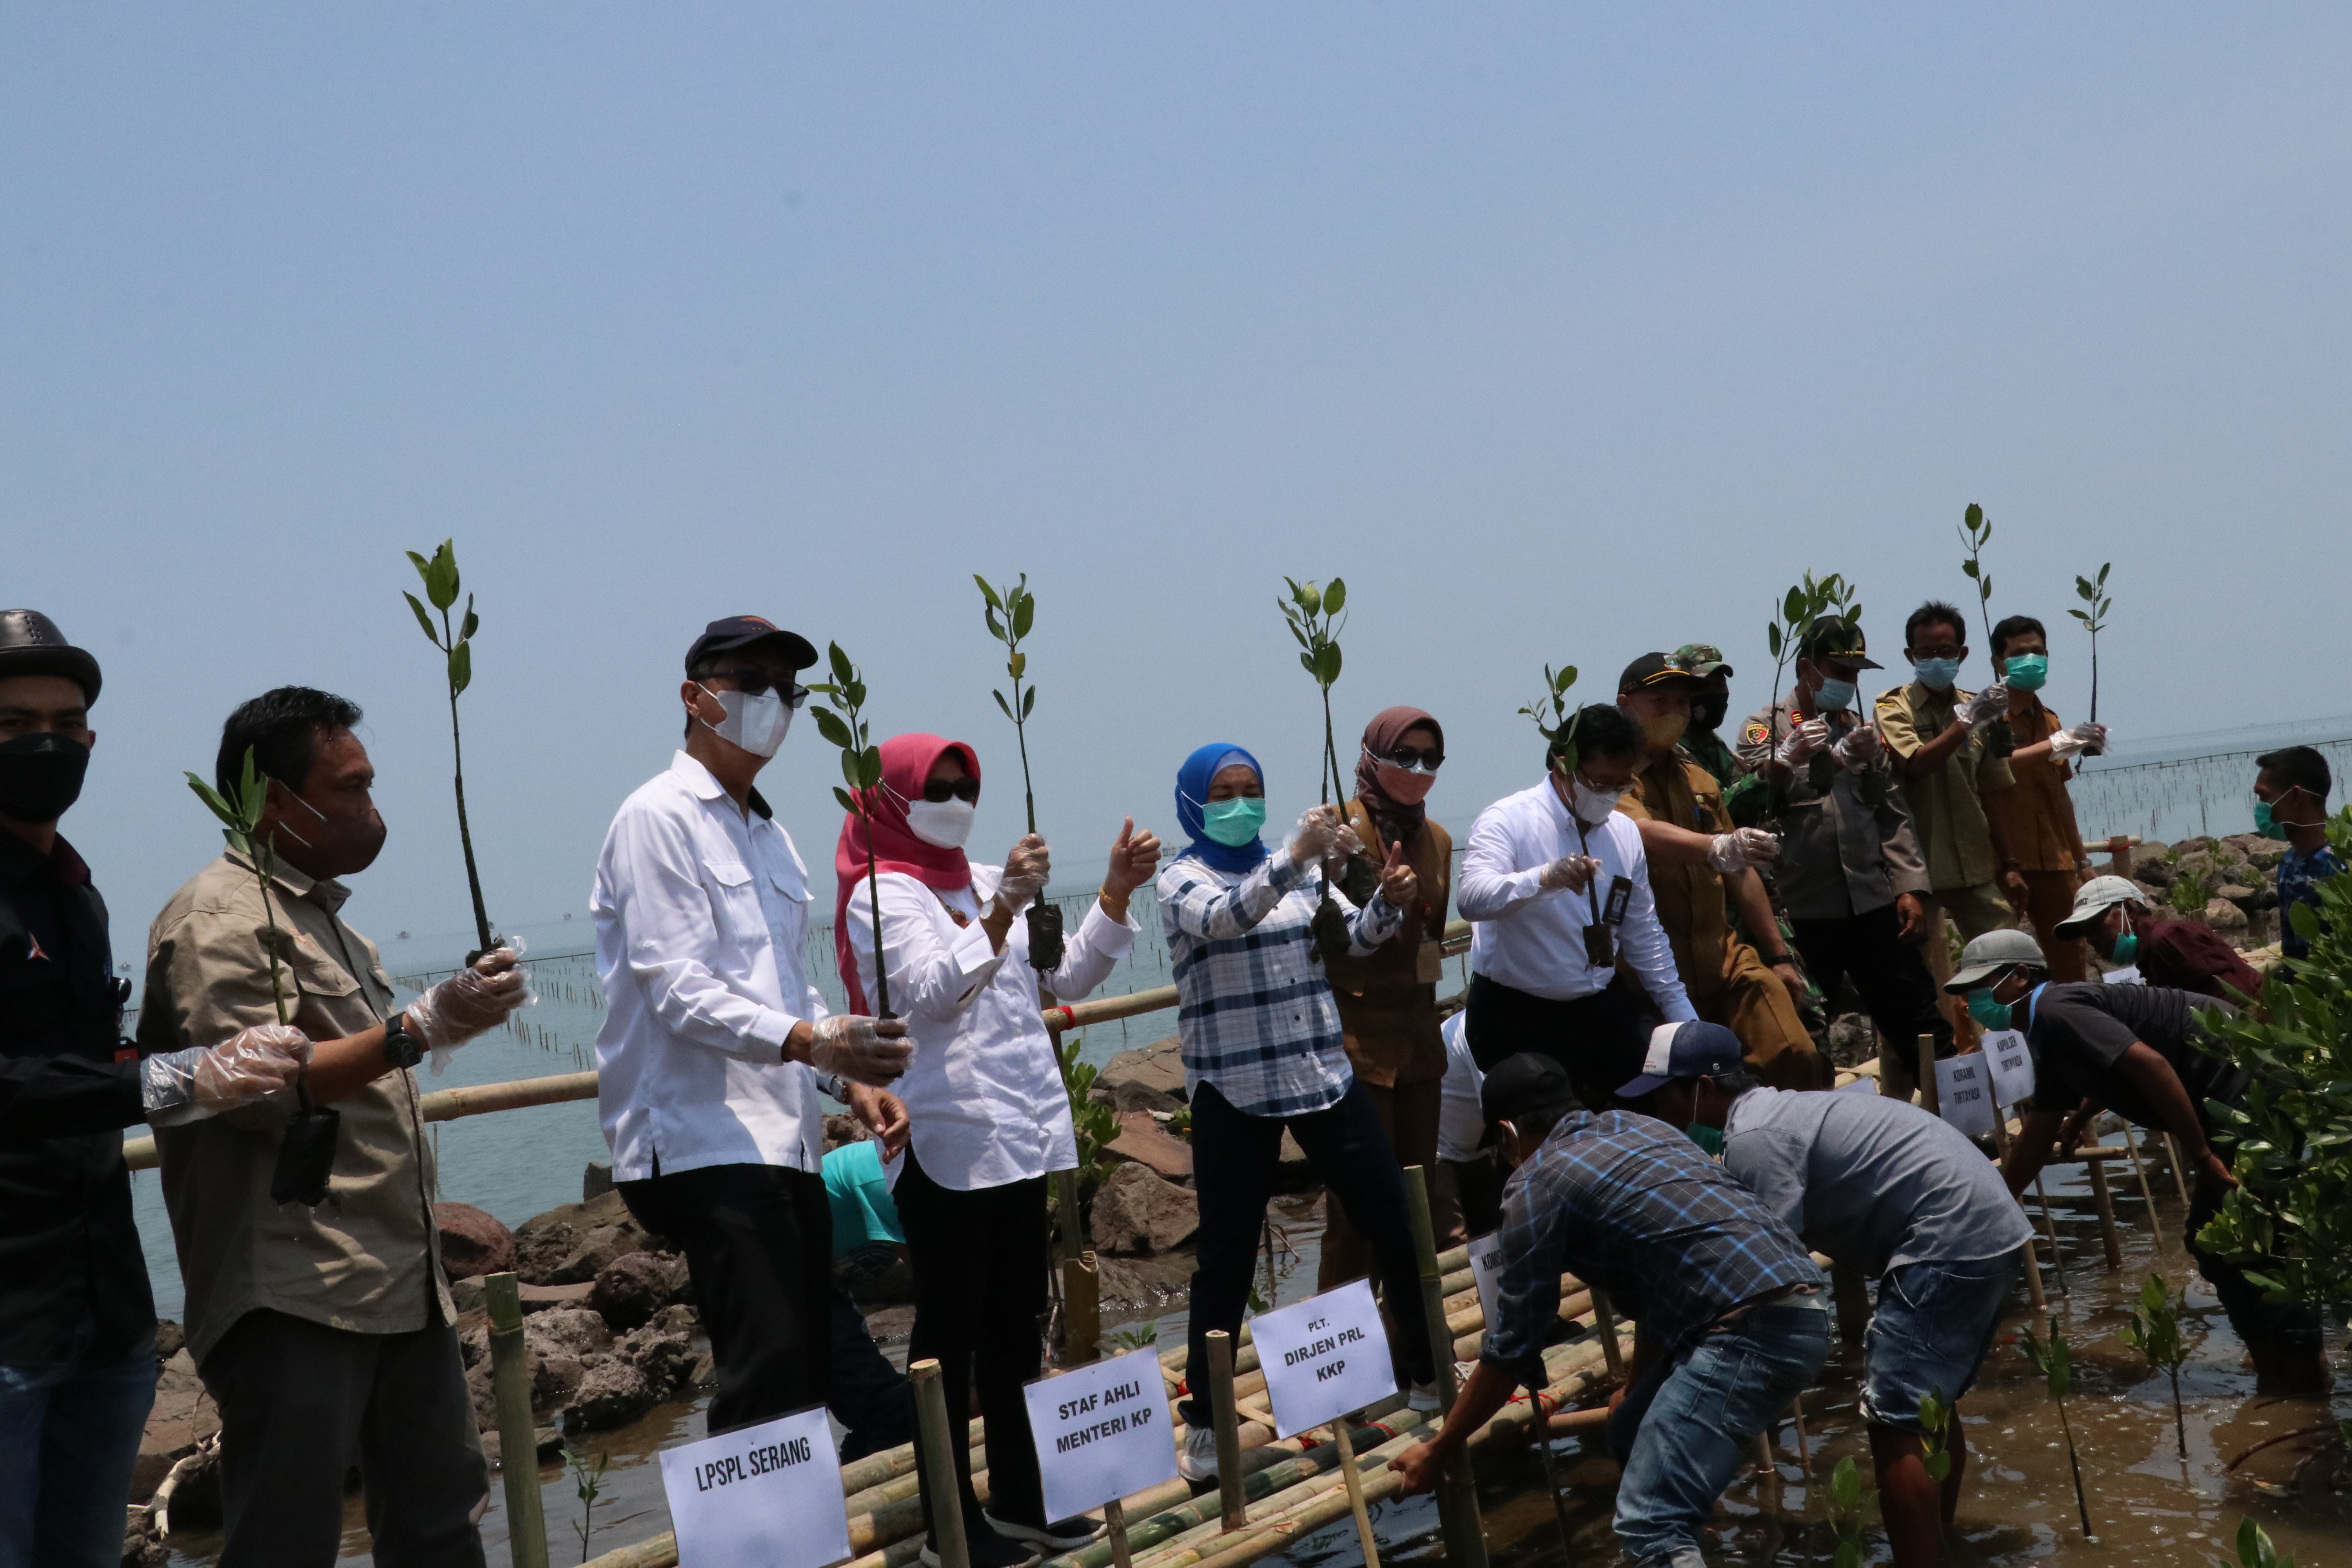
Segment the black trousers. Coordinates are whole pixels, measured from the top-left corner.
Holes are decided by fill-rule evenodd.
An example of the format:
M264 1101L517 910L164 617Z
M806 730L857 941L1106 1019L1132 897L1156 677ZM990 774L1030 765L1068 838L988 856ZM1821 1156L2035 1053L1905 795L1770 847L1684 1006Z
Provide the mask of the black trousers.
M1474 973L1467 994L1465 1034L1474 1058L1482 1071L1489 1071L1505 1058L1526 1051L1551 1057L1564 1068L1580 1099L1593 1111L1612 1107L1614 1088L1640 1075L1648 1040L1642 1025L1644 999L1620 973L1598 994L1566 1001L1537 996Z
M782 1167L744 1164L707 1167L618 1184L625 1204L639 1224L679 1245L687 1257L699 1314L712 1346L719 1384L706 1418L713 1434L828 1402L834 1304L831 1266L831 1212L821 1175Z
M1851 979L1869 1016L1885 1038L1907 1056L1920 1034L1935 1036L1938 1058L1950 1056L1953 1048L1951 1022L1937 1004L1937 991L1920 944L1899 937L1900 914L1893 905L1840 920L1792 920L1790 926L1809 975L1822 992L1826 1004L1833 1007L1843 980ZM1931 930L1928 940L1940 940L1940 931Z
M935 1356L940 1363L942 1390L952 1430L961 1435L975 1389L986 1425L992 1514L1032 1526L1045 1525L1041 1480L1023 1387L1042 1372L1049 1258L1045 1182L1043 1176L961 1192L941 1186L923 1170L910 1146L893 1193L916 1280L916 1316L909 1342L909 1362ZM959 1436L953 1443L957 1485L968 1527L981 1519L970 1476L970 1447ZM935 1486L925 1473L921 1490L928 1530ZM919 1470L925 1467L920 1444L916 1445Z
M911 1384L876 1345L862 1312L845 1290L835 1285L833 1291L831 1363L828 1369L830 1410L845 1428L838 1452L843 1463L913 1441L916 1432Z
M1434 1378L1434 1364L1422 1305L1420 1278L1405 1204L1402 1173L1364 1086L1357 1080L1338 1102L1323 1110L1284 1117L1250 1115L1236 1109L1210 1083L1202 1083L1192 1103L1192 1144L1201 1222L1191 1291L1184 1421L1203 1426L1211 1419L1204 1390L1209 1370L1206 1333L1217 1328L1237 1335L1255 1274L1262 1226L1279 1163L1282 1134L1286 1126L1316 1174L1345 1206L1351 1226L1370 1246L1385 1305L1401 1342L1391 1347L1416 1384Z
M383 1568L481 1568L486 1561L475 1513L487 1501L488 1483L456 1331L446 1324L396 1335L347 1331L267 1309L244 1315L209 1352L199 1371L220 1411L225 1568L330 1568L341 1556L346 1474L355 1460L362 1472L374 1562Z

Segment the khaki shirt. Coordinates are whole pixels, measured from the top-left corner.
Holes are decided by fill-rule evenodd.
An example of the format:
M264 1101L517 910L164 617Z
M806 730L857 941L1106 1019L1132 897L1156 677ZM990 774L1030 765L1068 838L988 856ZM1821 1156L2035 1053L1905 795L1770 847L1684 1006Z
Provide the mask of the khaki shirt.
M268 1191L289 1106L261 1105L158 1132L163 1185L185 1285L188 1345L198 1364L240 1317L262 1308L351 1331L399 1334L456 1318L441 1273L429 1199L434 1178L413 1073L399 1069L334 1103L341 1119L328 1197L316 1209L269 1201ZM147 983L137 1037L147 1053L216 1044L246 1027L278 1021L264 944L271 936L251 864L225 854L180 888L150 927ZM393 1012L393 989L375 946L336 917L349 889L280 864L270 900L290 1021L317 1042L367 1031Z
M1769 799L1777 812L1783 852L1773 866L1774 885L1785 911L1791 921L1840 920L1887 907L1902 893L1927 894L1930 890L1927 870L1891 763L1884 752L1873 764L1854 769L1841 767L1825 751L1795 770L1787 786L1772 786ZM1791 704L1783 702L1750 716L1740 731L1739 758L1751 773L1769 762L1795 719ZM1852 716L1828 715L1832 744L1856 727Z
M1933 775L1904 780L1902 788L1935 892L1994 882L2000 868L1981 796L2013 786L2014 780L2007 762L1990 752L1982 728L1970 734ZM1896 755L1908 758L1951 725L1957 707L1967 704L1972 694L1958 688L1939 694L1916 681L1878 695L1874 716L1886 744Z
M1669 941L1677 971L1691 996L1711 996L1721 988L1727 970L1726 951L1730 936L1724 878L1707 864L1673 863L1652 858L1648 867L1659 921ZM1712 837L1732 826L1715 776L1680 747L1665 757L1646 754L1616 809L1634 820L1654 819Z
M1985 796L1985 806L1992 820L2000 827L2008 853L2027 872L2074 872L2081 851L2079 830L2066 785L2073 773L2069 763L2052 755L2034 760L2008 759L2016 787ZM2042 742L2063 728L2060 721L2031 693L2013 693L2008 721L2018 750Z

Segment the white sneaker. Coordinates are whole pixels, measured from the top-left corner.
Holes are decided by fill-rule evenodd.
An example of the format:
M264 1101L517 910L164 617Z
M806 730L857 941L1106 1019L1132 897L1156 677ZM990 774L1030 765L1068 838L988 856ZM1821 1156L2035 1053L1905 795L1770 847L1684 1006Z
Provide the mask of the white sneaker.
M1442 1405L1437 1382L1433 1379L1428 1382L1411 1384L1406 1403L1408 1409L1420 1413L1432 1413L1439 1410Z
M1197 1483L1215 1479L1219 1471L1214 1426L1202 1426L1189 1428L1178 1459L1180 1475L1185 1481Z

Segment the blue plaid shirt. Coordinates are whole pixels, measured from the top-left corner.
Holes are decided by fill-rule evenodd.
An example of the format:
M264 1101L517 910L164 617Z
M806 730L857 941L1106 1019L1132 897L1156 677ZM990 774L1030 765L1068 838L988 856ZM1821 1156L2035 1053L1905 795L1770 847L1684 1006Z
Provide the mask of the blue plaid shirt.
M1801 1243L1751 1191L1697 1149L1685 1135L1650 1117L1622 1111L1579 1112L1565 1117L1508 1183L1500 1230L1504 1264L1498 1285L1496 1319L1481 1343L1481 1359L1510 1370L1523 1382L1540 1369L1540 1352L1556 1338L1561 1273L1608 1291L1616 1310L1634 1318L1666 1354L1679 1357L1730 1309L1788 1287L1825 1282Z
M1221 872L1192 855L1181 856L1160 873L1157 889L1180 1001L1179 1034L1189 1093L1205 1081L1244 1114L1276 1117L1321 1110L1339 1101L1352 1081L1340 1021L1322 964L1316 960L1310 926L1323 889L1318 868L1297 865L1284 848L1244 875ZM1331 897L1349 919L1352 955L1367 956L1397 931L1403 917L1377 894L1360 911L1335 889Z

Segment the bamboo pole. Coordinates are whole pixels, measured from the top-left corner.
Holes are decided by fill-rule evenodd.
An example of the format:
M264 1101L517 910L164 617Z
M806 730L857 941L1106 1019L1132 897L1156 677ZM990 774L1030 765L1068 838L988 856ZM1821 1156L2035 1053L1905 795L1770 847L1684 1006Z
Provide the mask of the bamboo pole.
M2164 1244L2162 1224L2154 1201L2147 1171L2139 1148L2140 1130L2128 1122L2124 1129L2125 1146L2129 1154L2146 1207L2146 1214L2155 1247L2160 1250Z
M2123 1261L2111 1191L2105 1163L2097 1160L2087 1161L2106 1263L2110 1272L2121 1270Z
M923 1446L931 1539L941 1568L971 1568L954 1459L953 1442L941 1380L941 1369L936 1358L923 1358L908 1368L915 1396L920 1440Z
M2052 1248L2052 1267L2057 1279L2061 1296L2071 1300L2071 1289L2043 1177L2037 1172L2035 1178L2035 1187L2042 1227Z
M490 1275L485 1281L485 1300L490 1321L489 1346L500 1443L500 1466L507 1508L510 1558L514 1568L547 1568L549 1560L538 1475L535 1426L530 1407L531 1371L524 1338L517 1277L511 1271Z
M1617 1378L1623 1376L1624 1368L1617 1336L1617 1322L1612 1303L1603 1290L1594 1287L1590 1293L1596 1331L1600 1337L1604 1362L1611 1377Z
M1434 1382L1441 1407L1450 1412L1455 1401L1454 1342L1444 1315L1440 1274L1423 1168L1413 1164L1403 1169L1408 1214L1419 1265L1424 1320L1433 1354ZM1466 1451L1457 1458L1438 1483L1437 1497L1448 1562L1454 1568L1486 1568L1487 1555L1472 1470ZM1614 1350L1614 1336L1604 1336L1604 1345Z
M1114 1568L1133 1568L1124 1509L1121 1500L1112 1499L1105 1504L1104 1513Z
M1360 1471L1349 1432L1349 1417L1343 1416L1330 1423L1333 1442L1338 1451L1344 1485L1353 1517L1363 1558L1368 1568L1379 1568L1378 1548L1364 1497Z
M1235 1422L1233 1354L1231 1336L1223 1330L1210 1330L1206 1336L1210 1364L1210 1401L1218 1463L1218 1479L1223 1530L1239 1530L1246 1524L1246 1510L1241 1465L1239 1436Z
M2168 1161L2174 1174L2179 1194L2185 1208L2192 1204L2184 1158L2177 1137L2168 1131L2163 1134ZM2187 1223L2184 1218L2184 1240L2188 1237Z

